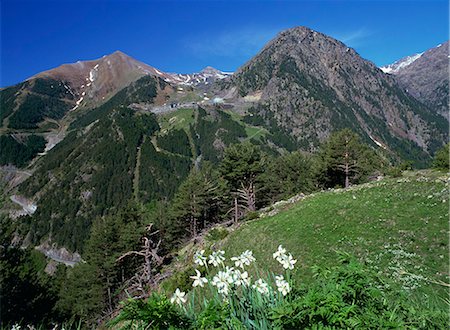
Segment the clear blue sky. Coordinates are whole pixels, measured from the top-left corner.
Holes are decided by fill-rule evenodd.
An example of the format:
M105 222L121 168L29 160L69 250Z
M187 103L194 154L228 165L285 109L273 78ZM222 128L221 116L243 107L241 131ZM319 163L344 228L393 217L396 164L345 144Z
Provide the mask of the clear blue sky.
M431 48L448 39L448 0L408 1L220 1L70 1L66 0L44 1L1 0L1 75L0 86L7 86L21 81L41 71L55 67L61 64L96 58L120 50L148 64L165 71L185 73L198 71L208 65L227 71L234 71L259 51L261 47L281 30L295 26L303 25L332 36L355 48L362 56L378 65L388 64L402 57Z

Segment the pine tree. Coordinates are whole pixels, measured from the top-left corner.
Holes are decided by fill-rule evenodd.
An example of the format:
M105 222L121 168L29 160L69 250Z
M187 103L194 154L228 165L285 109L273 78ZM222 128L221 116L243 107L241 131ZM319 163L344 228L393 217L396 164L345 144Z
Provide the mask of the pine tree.
M174 198L171 209L171 214L173 230L175 230L180 238L185 237L187 232L189 237L196 237L200 231L208 226L208 222L212 221L218 216L220 207L219 186L217 179L209 165L205 165L202 169L193 168L185 182L179 188Z
M325 187L332 187L339 186L348 187L353 183L361 182L365 177L381 165L380 160L376 157L375 152L366 145L362 143L359 136L348 128L343 130L333 133L325 143L318 155L316 173L318 181Z
M83 257L84 261L80 263L68 272L67 280L62 285L59 296L58 309L63 312L77 319L92 321L99 318L103 312L112 312L120 298L118 295L119 289L125 279L132 276L139 263L132 259L118 263L117 258L124 253L134 249L139 246L141 237L143 233L143 215L138 205L128 205L128 207L121 211L118 215L101 217L94 220Z
M224 151L224 155L219 170L222 176L227 182L231 192L236 194L240 200L244 202L248 211L254 211L256 208L257 201L256 197L257 185L260 176L264 171L265 158L262 153L260 147L254 145L248 142L232 145Z
M312 169L313 164L311 156L305 155L300 152L287 153L278 157L269 158L267 169L262 176L262 180L259 191L261 192L260 205L261 206L283 199L288 198L296 194L310 192L315 189L315 184Z

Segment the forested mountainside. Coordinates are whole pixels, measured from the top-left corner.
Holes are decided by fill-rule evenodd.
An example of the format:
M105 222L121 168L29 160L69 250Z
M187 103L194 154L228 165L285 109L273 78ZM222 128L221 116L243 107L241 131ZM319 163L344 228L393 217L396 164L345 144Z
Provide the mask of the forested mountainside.
M428 106L434 111L442 115L448 120L449 104L449 40L437 46L422 53L417 54L407 59L402 59L397 62L400 64L394 71L386 71L393 74L395 78L406 91Z
M339 41L304 27L298 27L283 32L270 42L252 59L231 76L212 69L188 77L164 73L118 52L98 60L65 65L39 74L22 83L1 91L2 113L2 164L25 165L34 159L30 167L32 176L20 185L17 192L37 205L37 210L20 221L22 239L28 243L39 244L48 239L73 251L82 250L93 218L116 212L132 198L142 203L166 198L170 200L193 166L199 166L203 161L218 162L224 149L231 144L247 140L262 147L269 154L298 150L314 153L332 132L349 127L389 161L408 160L423 167L433 154L448 139L448 123L427 107L404 92L390 75L386 74ZM185 83L196 77L197 84ZM207 81L214 85L205 90Z
M39 161L32 176L18 187L19 193L38 204L36 212L21 220L20 231L27 240L37 245L48 239L73 251L81 251L89 234L92 221L95 217L115 213L133 199L144 203L165 198L170 199L196 162L205 161L217 162L224 148L264 129L250 126L235 120L230 113L214 108L207 111L200 107L178 110L160 118L149 112L130 109L129 104L152 104L159 91L164 90L167 84L160 78L145 76L121 91L103 105L86 113L71 124L66 137ZM181 123L177 125L178 116L182 117Z

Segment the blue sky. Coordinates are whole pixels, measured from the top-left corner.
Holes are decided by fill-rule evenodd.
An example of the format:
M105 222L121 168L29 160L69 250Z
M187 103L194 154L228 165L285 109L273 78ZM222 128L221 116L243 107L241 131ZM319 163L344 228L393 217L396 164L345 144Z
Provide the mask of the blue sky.
M448 1L429 0L425 1L343 1L339 0L329 1L152 1L73 1L69 0L45 1L1 0L1 75L0 86L8 86L21 81L41 71L66 63L98 58L104 55L120 50L148 64L165 71L185 73L198 71L208 65L227 71L234 71L259 51L263 45L283 29L303 25L332 36L352 47L362 56L378 65L388 64L402 57L431 48L448 39L449 24L448 19L449 12Z

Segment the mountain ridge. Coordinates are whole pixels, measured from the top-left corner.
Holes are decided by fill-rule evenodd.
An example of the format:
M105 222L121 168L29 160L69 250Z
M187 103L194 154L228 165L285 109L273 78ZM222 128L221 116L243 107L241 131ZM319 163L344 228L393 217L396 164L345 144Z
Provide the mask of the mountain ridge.
M432 135L426 133L435 130L427 125L429 112L427 108L403 92L392 77L384 73L371 62L360 57L356 51L337 40L305 27L297 27L282 32L274 39L267 43L257 55L237 70L223 90L224 97L241 99L253 95L258 95L258 99L254 106L254 115L275 118L278 123L306 145L312 141L316 145L340 123L351 127L372 140L371 136L389 146L397 139L408 139L430 153L435 149ZM432 126L436 124L437 119L433 117L430 122ZM445 134L445 128L440 128L438 134Z
M401 87L405 89L408 93L420 101L427 105L434 111L449 120L449 104L448 100L449 94L449 58L450 54L449 47L449 40L439 45L414 56L407 57L396 62L390 67L390 71Z

